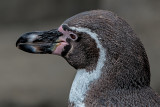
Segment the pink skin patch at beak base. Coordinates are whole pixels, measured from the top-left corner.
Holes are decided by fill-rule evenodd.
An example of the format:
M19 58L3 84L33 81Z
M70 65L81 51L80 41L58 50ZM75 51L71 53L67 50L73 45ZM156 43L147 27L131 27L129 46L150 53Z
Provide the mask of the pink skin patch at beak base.
M62 51L63 51L65 46L69 44L65 42L59 42L61 43L57 43L55 48L56 48L53 52L53 54L57 55L61 55Z
M56 44L55 49L56 50L52 49L54 50L53 53L53 54L57 55L61 55L62 51L63 51L65 46L69 44L66 42L66 40L69 36L70 32L66 31L64 31L62 27L61 25L58 29L59 32L63 33L63 36L59 37L59 41L58 39L59 43Z

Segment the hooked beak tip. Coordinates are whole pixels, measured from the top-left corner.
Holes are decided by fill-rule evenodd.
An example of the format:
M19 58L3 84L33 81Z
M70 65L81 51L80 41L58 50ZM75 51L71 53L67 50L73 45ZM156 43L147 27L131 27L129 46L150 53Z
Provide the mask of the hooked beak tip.
M23 37L20 37L17 41L16 43L16 47L18 47L20 43L26 43L27 41L28 40Z

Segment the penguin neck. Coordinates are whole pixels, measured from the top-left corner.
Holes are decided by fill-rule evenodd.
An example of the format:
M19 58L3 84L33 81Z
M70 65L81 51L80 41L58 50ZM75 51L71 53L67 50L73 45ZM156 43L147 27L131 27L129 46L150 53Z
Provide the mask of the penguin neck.
M70 92L69 99L70 103L72 103L76 106L74 107L84 107L85 104L84 103L87 93L87 92L91 90L90 87L90 85L100 78L102 72L101 70L97 70L89 71L89 72L84 69L81 69L77 70L77 73L73 82L72 85Z
M73 30L79 31L80 32L84 32L91 36L95 41L97 45L97 47L99 50L99 56L96 66L93 70L89 71L88 71L85 69L79 69L78 68L77 73L73 82L72 85L70 92L69 99L69 101L72 105L73 103L75 107L83 107L85 106L84 101L86 97L88 91L90 91L90 87L91 83L93 83L100 78L102 72L102 68L104 67L106 59L106 52L101 43L99 40L98 35L90 30L91 29L85 28L78 27L80 28L73 27L69 27Z

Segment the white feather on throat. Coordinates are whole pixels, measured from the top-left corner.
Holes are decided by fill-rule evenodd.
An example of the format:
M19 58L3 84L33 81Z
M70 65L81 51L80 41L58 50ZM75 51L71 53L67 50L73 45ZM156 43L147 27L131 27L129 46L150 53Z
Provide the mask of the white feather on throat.
M72 85L70 92L69 99L70 103L74 103L74 106L77 107L85 107L85 105L83 101L84 101L86 94L86 93L89 89L89 86L92 81L93 83L93 81L98 79L101 75L101 70L104 65L106 59L105 50L101 44L98 38L98 35L90 30L91 29L79 27L78 28L74 27L70 27L70 29L80 32L83 32L91 36L92 39L94 39L97 45L97 47L100 51L99 52L99 58L97 64L96 69L91 72L86 72L86 70L85 69L81 69L77 70L77 73L73 82Z

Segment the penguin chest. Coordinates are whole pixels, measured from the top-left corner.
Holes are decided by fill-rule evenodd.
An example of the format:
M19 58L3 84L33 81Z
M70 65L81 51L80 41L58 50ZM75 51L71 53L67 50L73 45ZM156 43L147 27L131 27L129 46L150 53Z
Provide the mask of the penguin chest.
M87 91L89 91L90 87L89 89L89 85L100 77L100 72L94 71L91 73L85 71L87 70L83 69L82 70L78 70L72 85L70 92L69 98L69 102L73 104L74 106L75 107L85 107L84 101L87 95Z

